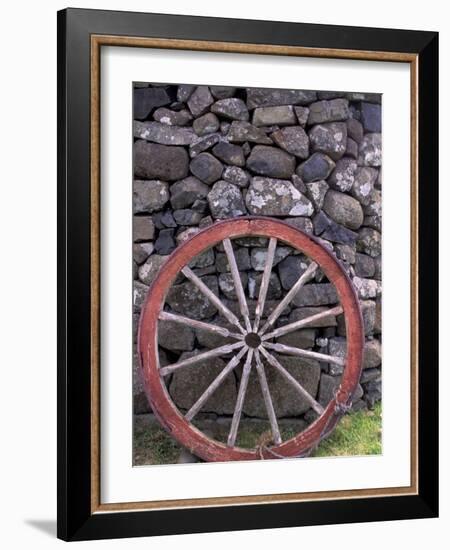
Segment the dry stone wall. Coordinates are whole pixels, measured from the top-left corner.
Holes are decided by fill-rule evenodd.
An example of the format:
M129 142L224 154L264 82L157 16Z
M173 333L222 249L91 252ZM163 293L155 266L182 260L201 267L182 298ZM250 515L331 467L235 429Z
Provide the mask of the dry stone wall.
M354 409L371 407L381 396L381 96L376 94L301 90L281 90L208 86L135 83L134 92L133 272L134 276L134 333L135 337L141 306L153 279L178 244L215 221L249 214L276 217L318 237L338 258L351 278L362 303L366 337L363 375L354 399ZM327 404L339 384L342 368L311 360L278 356L281 362L320 403ZM279 342L344 357L346 348L344 318L337 316L320 321L315 325L284 336ZM161 321L159 333L162 363L176 360L222 344L215 335ZM168 380L168 389L180 409L186 409L199 397L225 363L218 357L207 364L179 370ZM220 246L199 256L190 265L207 286L237 312L237 302L225 254ZM302 289L279 320L280 325L309 316L335 304L337 299L334 288L319 271L313 281ZM306 259L296 251L279 243L269 287L266 315L273 309L307 266ZM250 298L250 310L254 308L266 256L266 241L258 238L235 241L235 253L242 280ZM180 276L166 298L171 310L199 319L222 323L215 309L193 285ZM309 422L314 416L308 406L277 373L267 369L275 409L279 417L297 417ZM203 408L206 412L219 416L232 414L240 375L239 368ZM252 417L265 417L257 379L251 376L243 414ZM134 409L136 413L149 412L135 355L134 372Z

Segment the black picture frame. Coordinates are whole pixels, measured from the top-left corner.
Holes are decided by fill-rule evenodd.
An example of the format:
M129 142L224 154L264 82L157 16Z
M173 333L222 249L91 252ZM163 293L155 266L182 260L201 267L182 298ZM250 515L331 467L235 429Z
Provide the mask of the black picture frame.
M65 540L80 540L267 528L436 517L438 513L438 178L438 33L432 32L183 16L77 9L58 11L58 453L58 537ZM417 59L418 194L418 307L417 326L419 338L418 355L418 489L415 495L367 498L199 507L94 513L92 509L92 485L95 481L92 468L91 439L91 361L92 355L91 324L91 137L91 39L92 35L107 35L274 45L349 51L412 53Z

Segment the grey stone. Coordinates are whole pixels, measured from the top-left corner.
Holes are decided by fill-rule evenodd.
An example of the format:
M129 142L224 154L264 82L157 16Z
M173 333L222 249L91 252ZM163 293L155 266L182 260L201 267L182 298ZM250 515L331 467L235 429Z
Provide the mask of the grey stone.
M203 216L203 213L190 209L182 209L178 210L175 210L173 213L174 218L178 225L183 225L187 226L194 225L198 225Z
M368 167L360 167L356 170L354 184L351 190L351 194L363 205L368 205L370 202L373 190L374 190L374 184L378 176L378 172L376 169Z
M206 114L194 120L193 125L194 132L199 136L203 136L207 134L217 132L219 128L220 124L218 119L216 115L212 113L206 113Z
M184 147L168 146L150 143L139 139L134 145L134 170L136 178L151 179L159 179L167 181L172 181L182 179L188 175L188 155Z
M347 135L347 128L345 123L339 122L335 122L333 123L326 123L313 126L309 133L310 144L313 152L320 152L325 154L336 161L344 155L346 149Z
M357 92L346 92L345 97L350 101L356 102L357 101L365 101L373 103L381 103L382 94L377 93Z
M382 302L380 297L376 299L375 308L374 321L373 328L373 332L376 334L381 334L382 330Z
M237 265L239 270L247 270L251 268L250 257L248 248L239 247L234 249L234 253ZM230 268L227 257L225 253L218 253L216 257L216 263L217 271L222 273L230 271Z
M183 84L182 84L178 86L177 93L177 100L180 102L184 103L188 100L195 88L195 85Z
M195 332L198 343L202 346L211 349L224 345L228 343L234 343L237 341L232 337L226 338L219 334L213 333L212 332L198 329L197 328ZM222 316L218 316L211 321L208 322L226 328L232 332L236 332L236 327L225 321Z
M381 216L365 216L364 219L363 225L376 230L380 233L382 228Z
M345 98L346 96L345 92L333 91L318 91L317 94L319 100L328 100L338 98Z
M215 273L215 269L214 265L215 259L215 255L213 249L209 249L204 252L198 255L192 260L189 263L189 267L192 269L196 269L196 274L200 277L207 274L211 274ZM198 270L204 270L201 272Z
M296 307L310 306L335 305L339 300L336 291L333 285L329 283L323 284L307 284L297 293L292 302Z
M141 282L147 285L151 285L157 275L167 259L167 256L164 256L156 254L152 254L140 267L138 273L139 278Z
M216 182L207 197L211 214L214 219L219 219L232 218L243 215L247 213L242 195L238 187L231 183L221 180Z
M277 418L297 416L302 414L310 408L309 404L287 380L274 368L265 368L266 375L275 411ZM274 355L282 365L305 389L312 397L316 398L320 377L320 366L318 362L310 359ZM262 396L258 376L253 368L249 378L248 388L243 410L246 415L267 418L267 413Z
M175 146L180 145L189 145L197 138L192 128L180 126L172 126L155 121L147 122L134 121L134 137L137 138L163 145Z
M218 277L218 282L220 290L224 294L226 298L233 300L237 300L237 296L233 278L231 273L220 273ZM240 277L244 290L247 286L248 277L246 272L240 272Z
M381 235L377 230L367 227L363 227L358 231L357 248L358 251L369 255L375 257L379 256L381 253L382 240Z
M374 260L371 256L365 255L367 254L356 253L354 270L355 268L355 273L358 277L367 278L373 277L375 273L375 264Z
M329 338L329 347L328 351L331 356L338 357L343 359L346 357L347 349L347 342L345 338L341 337ZM329 366L329 374L333 375L337 375L343 372L344 368L343 366L330 363Z
M233 144L225 142L220 142L214 146L212 151L215 156L221 160L226 164L241 167L245 166L245 159L242 147L238 145Z
M256 271L264 271L267 262L268 250L267 248L260 248L256 247L251 249L251 267ZM273 260L272 267L274 267L287 256L292 252L292 248L281 246L277 246L275 252Z
M211 108L212 112L223 117L231 120L248 121L249 119L249 113L244 101L238 98L225 98L227 99L222 99L213 104Z
M198 117L206 112L211 104L215 101L214 100L207 86L198 86L193 92L190 96L187 102L188 107L194 117Z
M381 293L380 283L373 279L363 278L355 276L353 279L353 285L358 295L362 299L374 298Z
M277 178L289 178L293 175L295 168L295 158L291 155L274 147L260 145L256 145L247 160L247 167L253 172L257 174Z
M160 230L157 238L155 242L155 250L158 254L165 255L169 254L175 249L176 245L174 239L174 229L168 229L170 228L166 229Z
M365 215L372 216L381 216L382 210L382 195L380 189L374 189L369 196L368 202L365 206L364 211Z
M134 312L139 313L145 301L149 288L148 286L139 281L133 281L133 302Z
M208 204L206 200L200 199L196 199L192 206L192 210L193 210L202 214L205 214L208 208Z
M298 279L304 272L308 268L308 263L303 256L299 255L294 256L289 256L282 260L278 266L278 271L280 278L282 286L285 290L290 290L292 286L296 283Z
M361 122L366 132L379 133L381 132L382 118L381 105L372 103L361 102L360 110L361 114Z
M305 183L327 179L335 166L334 161L324 154L320 153L314 153L303 163L297 168L296 172L302 179Z
M236 92L236 88L227 86L210 86L210 90L215 99L223 99L230 98L234 96Z
M348 100L339 98L340 99L324 100L313 103L308 106L310 110L308 120L308 125L320 124L328 122L333 122L346 120L349 117Z
M279 303L279 299L267 299L265 303L264 312L263 318L271 314ZM233 313L239 317L241 315L240 310L239 302L235 300L230 300L224 299L223 302ZM250 316L251 319L254 318L257 301L255 298L253 298L248 300L247 299ZM285 312L288 312L290 310L290 306L287 306Z
M377 280L381 280L382 278L382 260L381 255L374 258L374 268L375 266L373 277Z
M182 409L189 409L200 397L226 365L225 361L219 358L213 358L191 366L185 369L180 369L174 372L169 389L170 394L175 404ZM204 412L214 412L218 414L232 414L234 410L237 395L236 384L233 376L227 376L216 392L215 391L201 409ZM191 357L200 352L188 352L181 355L180 360Z
M361 300L360 304L363 320L364 328L364 332L366 336L372 335L374 331L375 320L376 314L376 305L374 301L370 300ZM345 321L343 313L337 317L337 324L338 322L337 331L339 336L345 336L346 334Z
M147 259L152 253L154 249L154 243L143 242L141 243L133 244L133 260L139 265L146 261Z
M296 124L297 121L293 106L291 105L287 105L285 106L263 107L256 108L254 111L252 122L255 126L265 126L278 125L280 126Z
M265 106L294 105L306 105L317 99L317 94L315 91L305 90L274 89L258 88L247 88L247 105L249 109Z
M300 329L281 336L277 339L277 343L293 347L304 349L309 349L314 347L315 341L316 331L310 327L305 329Z
M298 122L300 126L305 127L306 124L309 116L309 109L306 107L299 106L295 106L294 108L297 118Z
M134 180L133 185L133 209L134 213L151 213L162 209L169 199L169 186L167 182L156 180Z
M143 119L147 118L154 108L167 105L171 102L171 98L164 88L150 88L135 88L133 92L133 110L135 119Z
M133 238L134 242L148 241L153 239L155 230L153 222L151 216L133 216Z
M359 153L358 145L354 140L348 137L347 138L347 145L345 153L345 155L352 158L356 160L358 157L358 151Z
M307 195L310 199L317 211L318 210L322 209L325 196L329 188L328 183L324 180L320 180L318 181L308 182L305 184L307 189Z
M189 151L190 157L193 158L205 151L206 151L223 139L220 133L213 133L201 137L190 146Z
M252 214L260 214L272 216L309 216L313 214L313 207L310 201L295 188L291 182L285 180L259 177L253 177L246 195L246 202L248 210Z
M364 350L364 354L363 369L372 369L380 366L382 359L382 350L380 341L374 338L374 339L365 342Z
M323 312L329 309L328 307L303 307L299 308L296 308L291 311L289 315L289 322L292 323L301 320L305 319L312 316ZM337 321L335 315L331 315L312 322L308 324L308 328L315 328L332 327L337 326Z
M357 120L353 118L351 118L346 121L347 127L347 131L348 137L352 138L359 145L363 139L364 133L363 127L361 123Z
M271 144L272 141L263 130L247 122L241 121L233 121L231 125L227 136L229 141L237 143L250 142L262 144Z
M170 210L160 211L152 214L152 218L156 228L159 229L169 228L173 228L177 227L177 223L176 223Z
M340 376L331 376L327 374L322 374L320 378L319 395L318 400L320 404L325 408L332 399L333 399L338 388L340 383Z
M223 166L214 156L209 153L203 152L191 160L190 167L191 172L198 178L207 184L211 184L218 180L221 176L223 171Z
M158 326L158 341L159 345L168 350L175 351L191 351L194 347L195 336L193 331L189 326L171 321L167 321L159 321Z
M337 161L336 165L328 180L329 185L334 189L344 192L349 191L353 187L355 180L355 174L357 170L357 164L355 160L347 157L343 157Z
M262 272L256 272L250 271L248 277L248 294L251 299L256 299L259 295L260 288L262 277ZM273 271L270 276L268 288L267 293L267 300L273 300L280 299L282 294L280 282L278 276Z
M192 282L188 281L186 282L172 286L169 290L166 300L172 309L179 313L199 320L212 317L216 311L215 307ZM202 280L211 291L218 295L218 282L216 276L211 275L202 277Z
M301 126L291 126L280 129L271 134L271 137L278 146L299 158L304 159L308 158L309 152L309 140L307 134Z
M296 228L308 234L313 234L313 225L310 219L306 217L302 217L298 216L300 217L289 218L285 218L283 221Z
M174 126L184 126L188 124L192 119L192 115L185 108L179 111L175 111L162 107L156 110L153 115L154 120L163 124Z
M360 145L359 150L358 164L364 166L370 166L377 167L381 166L382 150L382 143L381 134L377 133L371 133L365 135Z
M240 187L247 187L249 182L249 177L247 172L241 168L237 166L227 166L224 171L222 175L223 179Z
M379 368L368 368L363 371L361 375L360 382L361 384L365 384L369 382L376 381L380 381L381 379L381 369Z
M335 247L336 256L343 261L348 262L346 263L354 264L356 259L356 253L355 246L351 246L347 244L336 244Z
M364 217L362 208L359 202L355 199L343 193L330 189L326 194L323 206L324 211L337 223L341 224L350 229L357 229L361 226Z
M322 239L333 242L353 246L356 242L358 236L357 233L337 223L328 217L323 211L319 211L313 220L314 226L314 231L316 235L321 235Z
M189 227L185 229L176 234L176 240L177 244L180 244L188 240L199 232L199 228L195 227Z
M184 208L192 205L196 200L206 198L210 188L194 176L190 176L173 184L170 189L170 195L171 193L170 201L173 208L176 209Z

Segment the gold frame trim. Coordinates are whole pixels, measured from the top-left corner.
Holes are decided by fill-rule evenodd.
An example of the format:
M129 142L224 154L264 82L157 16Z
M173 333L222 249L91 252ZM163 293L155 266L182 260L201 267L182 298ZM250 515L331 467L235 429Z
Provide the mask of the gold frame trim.
M90 96L91 125L90 129L91 147L90 175L91 181L91 418L91 513L189 508L310 501L321 500L414 495L418 494L418 301L418 75L418 55L409 53L318 48L224 42L132 37L109 35L91 35ZM137 47L216 52L346 59L409 63L410 67L411 111L410 119L411 137L411 347L411 483L409 487L402 487L262 495L206 498L102 504L100 498L100 203L100 51L102 46Z

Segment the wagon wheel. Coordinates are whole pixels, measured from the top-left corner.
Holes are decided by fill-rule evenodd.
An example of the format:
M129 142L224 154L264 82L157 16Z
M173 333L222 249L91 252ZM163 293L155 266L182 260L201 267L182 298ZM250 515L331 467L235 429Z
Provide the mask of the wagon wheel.
M201 231L178 247L169 257L152 284L142 311L139 328L138 345L146 394L156 416L169 433L194 454L208 461L248 460L305 456L333 429L340 417L351 405L352 395L359 381L363 355L364 335L361 314L357 297L349 278L337 259L315 238L283 222L270 218L246 217L218 222ZM210 350L165 366L160 365L158 343L158 320L168 320L218 334L233 341ZM266 369L275 369L308 403L318 416L306 429L286 441L282 441L266 375ZM193 424L193 419L214 392L241 362L243 368L227 443L222 443L206 435ZM346 320L347 350L345 358L320 353L276 343L276 338L329 316L334 316L343 313ZM340 384L331 401L324 407L316 401L277 359L273 352L294 356L311 358L343 367L343 372ZM164 380L172 373L218 356L227 356L225 367L187 412L180 412L170 396ZM269 238L266 262L262 276L255 314L251 319L230 239L256 236ZM196 256L221 243L225 249L238 301L240 316L235 315L202 281L188 265ZM256 369L271 430L271 441L252 449L241 448L235 445L251 368ZM334 286L340 303L336 306L304 319L276 328L276 321L305 283L312 279L319 268ZM262 319L276 247L279 242L298 250L310 259L309 266L267 318ZM166 295L180 272L203 294L210 300L219 313L233 326L232 330L164 310Z

